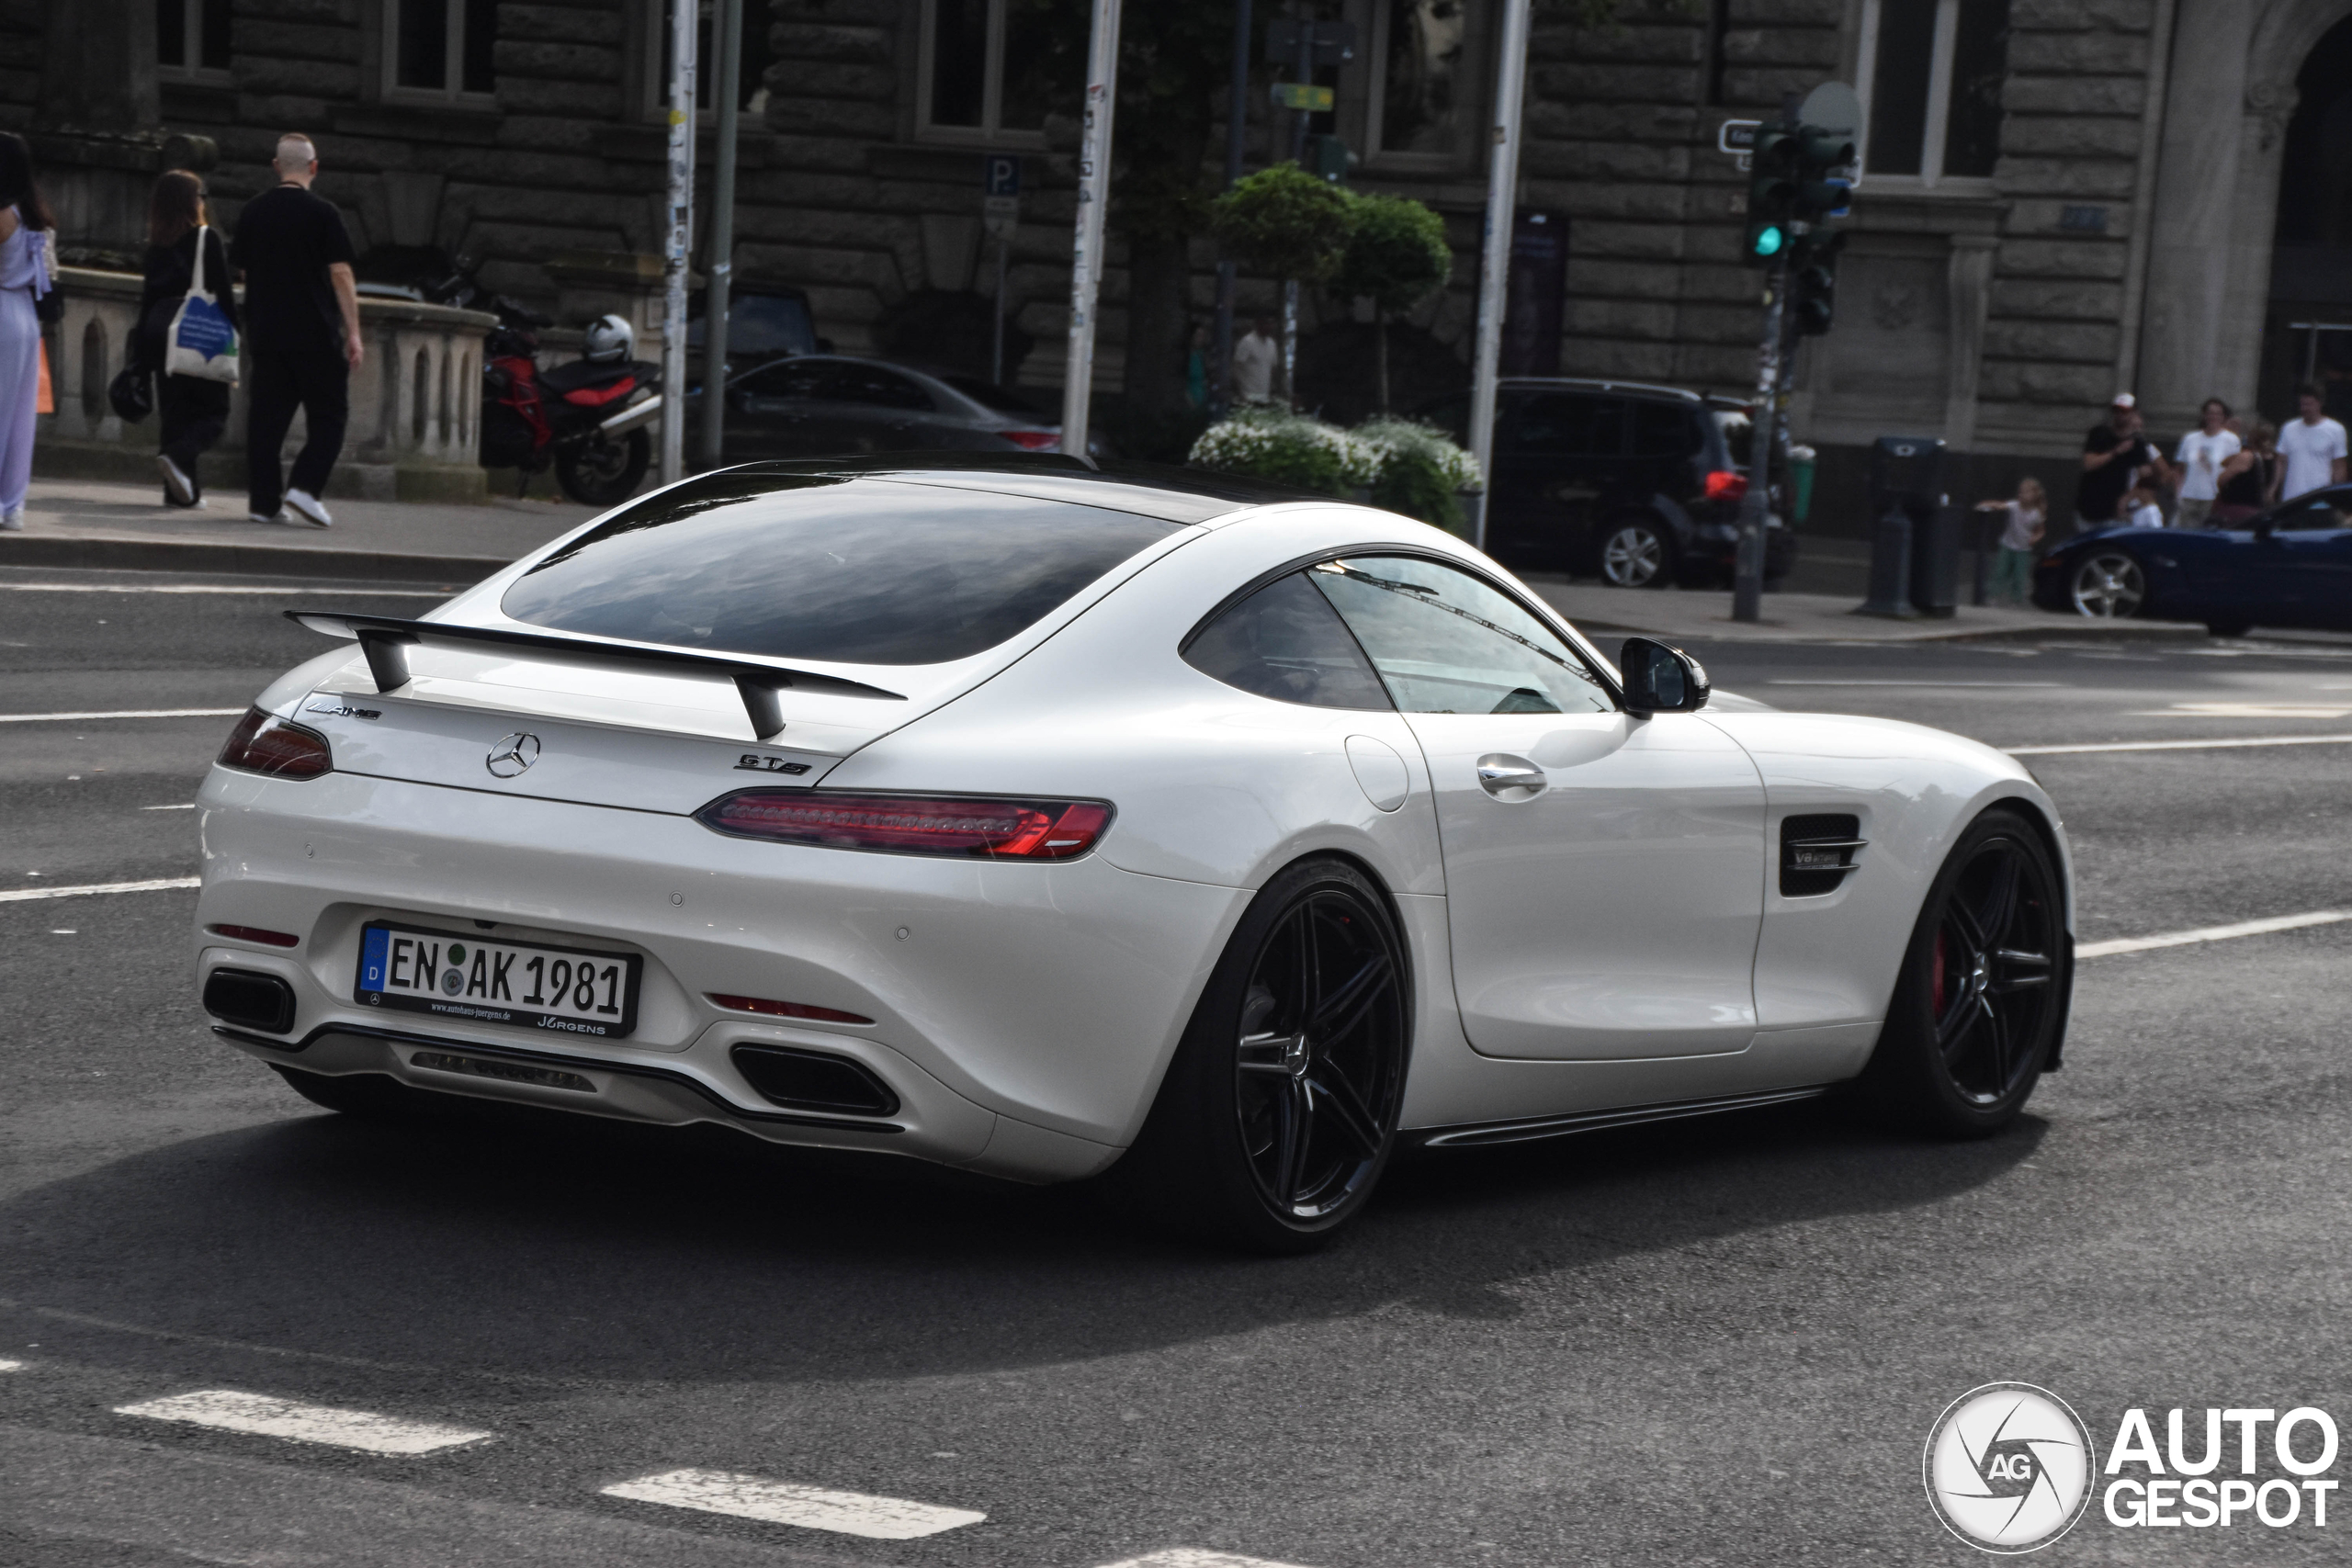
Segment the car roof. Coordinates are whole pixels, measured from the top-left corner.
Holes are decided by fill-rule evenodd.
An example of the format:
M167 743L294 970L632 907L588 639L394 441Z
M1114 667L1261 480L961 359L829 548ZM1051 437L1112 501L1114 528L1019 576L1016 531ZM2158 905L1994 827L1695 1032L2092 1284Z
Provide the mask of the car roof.
M1689 389L1658 384L1600 378L1511 377L1500 378L1498 385L1502 388L1520 390L1550 389L1600 391L1662 397L1697 406L1706 400L1702 394Z
M1333 501L1318 492L1207 470L1118 460L1083 460L1059 454L930 451L758 462L711 471L662 494L687 504L704 499L694 488L704 488L710 502L755 493L762 477L874 477L1086 504L1183 525L1201 523L1256 505L1295 501Z

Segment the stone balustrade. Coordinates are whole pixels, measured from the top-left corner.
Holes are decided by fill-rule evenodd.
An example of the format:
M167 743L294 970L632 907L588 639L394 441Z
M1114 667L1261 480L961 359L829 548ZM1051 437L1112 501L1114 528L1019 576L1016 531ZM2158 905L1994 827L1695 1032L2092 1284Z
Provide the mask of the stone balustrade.
M484 475L477 463L484 338L496 323L492 315L401 299L362 297L360 310L365 357L350 386L350 423L329 496L414 500L478 500L485 494ZM153 417L128 426L111 412L107 394L111 378L123 367L142 283L135 275L65 267L59 272L64 318L50 333L49 349L58 412L41 419L35 452L35 472L45 477L153 479L158 433ZM222 441L206 459L207 488L233 492L243 486L246 393L242 384L233 393L230 423ZM299 416L286 446L288 461L304 439Z

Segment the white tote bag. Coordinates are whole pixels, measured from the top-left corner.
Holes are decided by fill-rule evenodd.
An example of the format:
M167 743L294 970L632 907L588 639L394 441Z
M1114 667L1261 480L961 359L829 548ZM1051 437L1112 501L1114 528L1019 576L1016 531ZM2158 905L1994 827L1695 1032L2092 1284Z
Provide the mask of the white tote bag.
M200 224L197 231L191 286L168 327L164 372L235 385L239 378L238 337L207 283L205 260L209 230Z

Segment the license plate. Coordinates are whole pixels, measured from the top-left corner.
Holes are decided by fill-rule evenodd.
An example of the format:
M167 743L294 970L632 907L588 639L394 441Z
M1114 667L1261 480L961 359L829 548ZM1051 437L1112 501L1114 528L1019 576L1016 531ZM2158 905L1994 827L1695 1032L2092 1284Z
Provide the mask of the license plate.
M503 941L379 921L364 926L355 995L361 1005L432 1013L453 1019L505 1024L559 1033L618 1038L633 1032L641 959L636 955Z

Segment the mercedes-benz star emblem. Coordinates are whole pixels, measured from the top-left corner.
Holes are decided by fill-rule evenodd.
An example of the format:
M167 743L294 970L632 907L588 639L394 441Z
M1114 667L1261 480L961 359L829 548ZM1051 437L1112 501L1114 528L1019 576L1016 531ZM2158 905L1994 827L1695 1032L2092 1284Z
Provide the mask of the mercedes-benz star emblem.
M487 756L485 766L493 776L503 779L515 777L529 769L540 755L541 744L537 737L525 731L508 735L496 743Z

